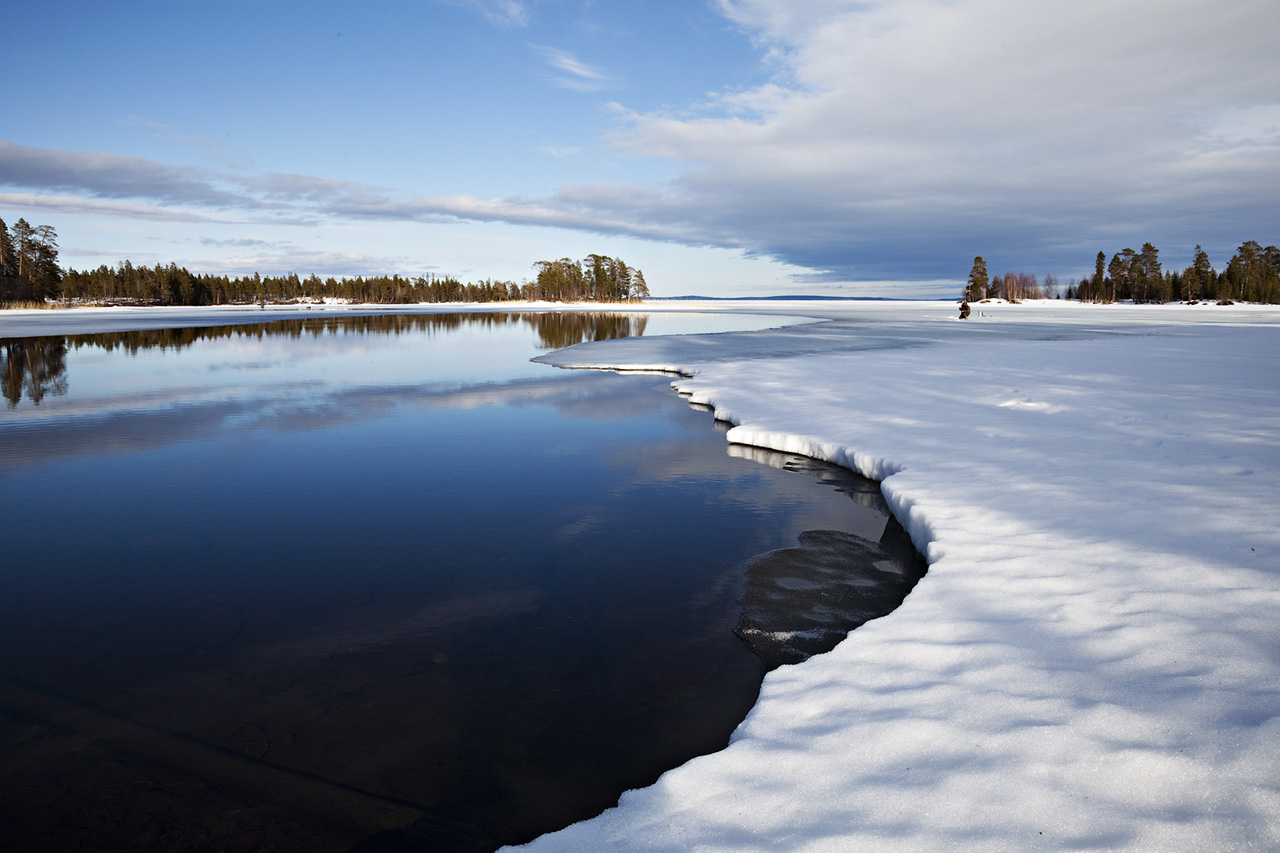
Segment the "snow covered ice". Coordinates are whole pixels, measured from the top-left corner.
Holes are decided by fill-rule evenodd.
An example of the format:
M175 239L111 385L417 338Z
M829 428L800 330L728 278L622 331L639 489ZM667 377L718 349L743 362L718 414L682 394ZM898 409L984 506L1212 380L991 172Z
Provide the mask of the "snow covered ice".
M893 614L860 627L832 651L767 675L759 702L723 752L690 761L597 818L533 841L528 851L609 850L652 851L1229 850L1280 849L1280 381L1280 309L1251 306L1103 306L1057 303L981 306L985 316L958 321L952 304L770 305L834 321L761 333L590 343L543 358L567 366L659 367L691 374L673 385L736 424L727 439L830 460L882 481L886 499L930 563L929 573Z
M728 440L833 461L882 482L887 501L929 563L929 571L896 612L861 626L831 651L768 673L758 702L727 748L672 770L651 787L626 793L617 808L526 845L529 851L775 851L1280 850L1280 843L1280 308L1258 306L1105 306L1060 302L983 306L961 322L952 303L649 303L643 311L720 310L828 318L826 322L761 331L588 343L541 358L556 365L679 371L674 387L733 423ZM73 332L80 312L14 312L0 321L0 335Z

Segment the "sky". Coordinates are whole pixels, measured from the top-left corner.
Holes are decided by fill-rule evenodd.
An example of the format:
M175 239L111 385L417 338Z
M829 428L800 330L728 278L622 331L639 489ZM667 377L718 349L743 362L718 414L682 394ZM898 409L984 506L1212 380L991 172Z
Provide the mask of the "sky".
M1096 254L1156 244L1166 269L1185 268L1199 243L1219 270L1244 240L1280 244L1280 5L1271 0L1031 2L1027 0L655 0L643 3L582 0L372 0L364 4L281 0L160 0L105 3L50 1L7 8L0 75L10 96L0 114L0 219L55 226L64 267L174 262L200 273L430 274L518 281L532 278L536 261L606 253L643 270L654 296L790 294L932 298L954 297L978 254L993 272L1025 271L1069 281L1091 272Z

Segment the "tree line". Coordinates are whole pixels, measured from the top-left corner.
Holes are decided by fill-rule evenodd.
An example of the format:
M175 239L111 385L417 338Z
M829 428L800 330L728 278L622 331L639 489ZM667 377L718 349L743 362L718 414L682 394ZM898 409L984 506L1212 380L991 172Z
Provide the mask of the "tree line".
M991 276L982 257L976 257L963 292L964 301L1002 298L1015 302L1025 299L1062 297L1088 302L1108 303L1119 301L1146 303L1217 301L1221 303L1240 301L1275 304L1280 303L1280 250L1272 244L1264 248L1257 241L1247 241L1240 246L1221 272L1215 271L1206 252L1198 244L1195 248L1192 263L1183 270L1163 270L1157 247L1147 241L1138 252L1129 247L1113 254L1109 260L1103 250L1096 255L1093 274L1068 285L1063 293L1055 276L1047 275L1041 283L1035 275L1022 272Z
M87 271L65 270L58 265L57 231L49 225L32 226L20 217L11 230L0 219L0 306L61 302L75 304L119 304L191 306L233 304L273 304L327 299L360 303L395 304L464 302L481 303L512 301L638 301L650 296L642 271L617 258L593 253L579 262L566 258L535 263L535 281L520 283L488 279L465 283L449 275L328 277L288 275L278 276L224 276L193 273L176 263L136 266L129 260Z
M1095 260L1094 273L1068 288L1067 296L1083 301L1106 302L1129 300L1136 302L1153 302L1214 300L1224 303L1239 301L1280 304L1280 250L1272 244L1264 248L1256 241L1247 241L1240 246L1221 272L1215 271L1207 254L1200 245L1196 245L1191 265L1182 270L1162 271L1158 251L1151 243L1145 243L1139 252L1127 247L1107 260L1105 252L1099 252Z
M464 283L451 276L393 276L320 277L314 274L302 278L295 273L279 276L234 276L197 274L175 264L136 267L127 259L113 268L104 265L86 272L71 270L64 275L57 293L47 297L73 303L89 303L188 306L236 304L277 304L304 301L332 300L379 304L412 304L426 302L492 302L522 299L520 286L510 282L487 280Z

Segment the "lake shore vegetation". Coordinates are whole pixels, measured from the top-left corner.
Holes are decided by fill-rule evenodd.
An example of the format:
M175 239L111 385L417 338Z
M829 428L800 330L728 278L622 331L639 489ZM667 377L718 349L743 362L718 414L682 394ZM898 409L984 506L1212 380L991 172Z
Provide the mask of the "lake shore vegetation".
M486 303L516 301L635 302L650 296L643 272L619 258L594 253L579 261L568 258L536 262L534 281L518 282L488 279L465 283L452 275L324 277L316 275L235 276L194 273L172 262L148 267L123 260L114 267L102 265L92 271L64 270L58 265L57 231L49 225L32 226L20 217L11 229L0 219L0 307L56 307L66 305L138 305L193 306L236 304L279 304L297 302L339 302L385 304L454 303Z
M1158 249L1148 241L1137 251L1126 247L1108 260L1105 251L1099 251L1095 259L1093 274L1068 285L1064 294L1056 277L1048 275L1041 281L1034 274L1023 272L989 275L986 261L980 256L975 258L962 295L966 303L1000 298L1015 303L1026 299L1061 298L1097 303L1130 302L1142 304L1151 303L1216 301L1225 304L1244 302L1280 304L1280 250L1274 244L1263 247L1256 241L1247 241L1240 245L1222 272L1216 272L1201 245L1195 245L1192 263L1183 270L1163 270Z

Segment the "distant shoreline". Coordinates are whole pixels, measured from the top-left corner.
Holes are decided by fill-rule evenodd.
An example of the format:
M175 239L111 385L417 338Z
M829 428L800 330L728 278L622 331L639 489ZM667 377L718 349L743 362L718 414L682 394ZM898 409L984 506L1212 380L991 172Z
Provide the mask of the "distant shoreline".
M200 326L251 324L312 317L395 314L563 312L620 313L685 312L695 310L698 301L710 303L703 310L740 310L747 300L695 300L686 298L676 301L647 301L638 303L562 302L526 302L377 304L312 304L177 306L81 306L47 309L12 308L0 309L0 337L17 337L156 329L177 326ZM768 301L766 314L778 312L779 300ZM792 310L783 314L810 316L807 312Z
M44 309L0 308L0 339L65 334L84 334L182 327L253 324L312 317L396 314L566 312L617 313L736 312L745 311L778 316L807 317L815 320L840 319L852 307L877 312L899 306L914 306L952 319L956 299L922 300L857 297L653 297L642 302L502 302L385 304L375 303L177 306L79 306ZM993 313L1018 312L1026 305L1082 317L1097 312L1138 312L1146 321L1167 312L1214 310L1218 312L1261 310L1268 306L1243 303L1223 307L1206 301L1193 305L1181 303L1146 304L1116 303L1083 303L1072 300L1034 300L1018 305L995 299L985 304L967 323L993 319Z

